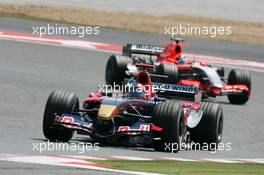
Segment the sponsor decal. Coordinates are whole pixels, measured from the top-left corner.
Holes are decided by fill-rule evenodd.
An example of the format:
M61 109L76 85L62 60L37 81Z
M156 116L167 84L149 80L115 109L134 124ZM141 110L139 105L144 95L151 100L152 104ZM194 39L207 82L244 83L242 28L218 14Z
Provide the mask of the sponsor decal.
M149 52L158 53L162 52L164 48L162 47L148 45L144 45L138 44L140 45L132 45L131 48L132 51L142 51Z
M158 92L156 91L163 92L170 91L174 92L191 93L196 94L201 90L197 87L195 86L188 86L173 84L169 84L159 83L153 82L152 84L152 88L153 92ZM130 79L126 85L127 87L131 87L136 84L136 81L134 79Z
M64 126L71 129L78 129L83 130L89 132L89 130L93 128L93 124L91 123L89 123L84 125L77 120L74 119L74 117L63 115L61 117L57 115L56 117L55 115L55 122L60 123ZM83 128L84 127L86 128Z
M157 88L162 89L166 91L179 92L187 93L191 93L196 94L199 90L199 88L194 86L185 86L181 85L171 84L155 83L155 82L152 84L156 86L154 87L159 87Z
M118 132L124 132L135 131L139 131L146 132L150 131L150 125L147 125L141 124L139 128L132 128L129 126L121 126L118 128Z

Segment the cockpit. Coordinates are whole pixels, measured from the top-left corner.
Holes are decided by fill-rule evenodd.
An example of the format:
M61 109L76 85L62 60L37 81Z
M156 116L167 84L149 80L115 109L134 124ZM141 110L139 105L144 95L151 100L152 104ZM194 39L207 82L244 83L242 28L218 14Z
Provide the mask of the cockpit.
M146 93L145 92L141 92L133 91L128 93L128 98L131 99L140 99L144 100L146 97Z

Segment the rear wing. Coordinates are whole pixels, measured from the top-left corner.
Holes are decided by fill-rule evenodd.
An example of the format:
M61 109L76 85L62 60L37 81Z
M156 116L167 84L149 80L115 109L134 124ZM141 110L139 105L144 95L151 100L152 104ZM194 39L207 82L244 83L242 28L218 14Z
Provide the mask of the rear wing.
M198 87L194 86L190 86L174 84L170 84L162 83L152 82L153 88L157 90L157 91L161 93L164 92L164 93L168 92L183 93L192 94L196 94L201 90Z
M132 54L138 54L151 55L149 56L155 55L153 56L159 55L163 51L165 47L156 45L152 45L136 44L128 44L124 46L123 45L123 49L122 54L126 56L131 57Z
M197 103L200 103L201 101L202 93L201 89L195 86L188 86L184 85L172 84L159 83L153 82L153 87L157 93L157 95L162 97L174 99L189 99Z
M162 97L169 98L189 98L193 100L198 103L201 101L202 96L202 92L200 88L195 86L190 86L174 84L160 83L156 82L152 82L152 87L153 91L157 93L157 95ZM136 82L136 80L132 78L133 79L129 79L126 83L126 86L129 87L133 86Z

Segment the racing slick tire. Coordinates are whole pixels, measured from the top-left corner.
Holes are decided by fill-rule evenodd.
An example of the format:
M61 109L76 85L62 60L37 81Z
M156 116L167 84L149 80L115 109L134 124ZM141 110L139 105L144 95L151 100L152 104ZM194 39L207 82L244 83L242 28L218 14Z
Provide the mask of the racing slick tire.
M203 112L202 117L199 123L196 127L190 129L190 137L193 142L200 144L199 147L200 149L206 143L210 150L215 150L219 147L218 146L222 139L223 127L223 111L219 104L207 102L202 102L201 105L201 109Z
M130 61L130 58L125 56L117 55L113 55L111 56L110 56L107 62L105 72L105 80L107 85L114 85L114 83L118 85L122 85L123 82L125 78L129 78L128 77L126 74L127 69L127 65Z
M172 64L166 64L162 63L158 66L157 70L157 74L162 75L168 76L168 78L161 78L160 81L162 83L169 83L173 84L177 82L178 82L179 78L179 76L178 67L176 65Z
M187 129L187 127L185 124L184 119L184 115L183 110L180 104L173 102L169 101L171 102L164 102L157 104L154 110L153 117L153 125L157 127L162 128L162 131L159 131L153 130L153 146L156 151L171 152L177 152L180 148L181 142L184 136Z
M62 126L59 126L54 124L55 114L61 115L62 113L73 114L75 109L79 109L79 101L77 96L73 93L62 91L58 91L56 90L51 93L47 101L46 106L44 111L43 122L43 133L46 138L51 141L60 141L65 142L69 141L72 137L73 135L73 131L69 129Z
M228 84L242 84L247 86L249 90L249 91L247 94L246 92L242 94L230 94L228 95L228 99L231 104L245 104L249 99L250 94L251 90L251 77L249 71L245 70L236 69L232 69L229 74L228 79Z

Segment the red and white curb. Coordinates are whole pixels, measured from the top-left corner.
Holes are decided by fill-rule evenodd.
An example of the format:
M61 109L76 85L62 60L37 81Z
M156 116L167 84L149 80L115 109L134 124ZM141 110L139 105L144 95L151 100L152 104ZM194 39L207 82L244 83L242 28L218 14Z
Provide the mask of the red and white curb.
M1 154L0 155L0 160L5 161L17 162L24 163L41 164L45 165L62 166L69 167L86 169L100 171L113 172L125 174L146 175L161 175L163 174L155 173L151 173L135 171L118 170L102 164L99 164L91 162L90 163L88 159L78 158L73 156L51 155L35 155L31 156L21 155Z
M9 40L21 42L25 42L39 44L50 45L54 46L65 47L83 49L99 51L106 52L116 53L120 53L122 49L121 45L110 44L94 42L89 41L77 40L61 38L51 37L40 37L35 35L24 33L9 32L5 31L0 31L0 39L5 40Z
M62 166L76 168L80 168L84 169L100 171L111 172L126 174L149 175L163 175L158 173L152 173L135 171L119 170L103 164L93 163L92 160L121 160L144 161L155 161L159 160L168 161L173 161L196 162L200 162L209 163L207 162L216 163L238 163L245 164L243 163L251 164L249 163L260 164L264 164L264 159L188 159L184 158L164 157L160 157L148 158L140 157L118 156L97 157L89 156L81 156L59 155L26 155L4 154L0 154L0 161L7 161L23 163L28 163L46 165L58 166Z
M76 156L69 156L77 159L88 160L123 160L142 161L153 161L162 160L175 161L194 162L207 162L226 163L253 163L264 164L264 159L214 159L216 158L210 159L205 159L207 158L201 159L189 159L185 158L167 157L143 157L125 156L116 156L98 157L94 157Z
M74 48L83 49L93 50L95 51L115 53L121 53L122 49L122 45L115 44L111 44L95 42L80 40L66 39L62 38L50 37L40 37L35 35L23 33L10 32L6 31L0 31L0 39L5 40L9 40L21 42L26 42L40 44L50 45L54 46ZM259 72L264 72L264 63L262 62L258 62L250 61L239 59L234 59L219 57L203 55L193 54L189 53L184 55L188 56L187 57L195 59L195 60L204 61L212 64L221 65L228 67L242 67L251 70Z
M75 162L75 164L81 164L85 163L90 166L94 166L104 168L108 168L103 165L101 165L89 162L89 161L96 160L122 160L143 161L158 161L156 160L163 161L161 160L168 161L173 161L194 162L206 162L227 163L251 163L264 164L264 159L240 159L236 158L232 159L208 158L188 159L188 158L166 157L147 157L125 156L114 156L116 155L102 157L90 156L67 155L49 154L32 155L28 156L29 155L4 154L0 154L0 160L15 161L19 161L33 163L33 162L42 163L46 163L56 165L59 163L62 163L70 165L70 162Z

